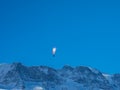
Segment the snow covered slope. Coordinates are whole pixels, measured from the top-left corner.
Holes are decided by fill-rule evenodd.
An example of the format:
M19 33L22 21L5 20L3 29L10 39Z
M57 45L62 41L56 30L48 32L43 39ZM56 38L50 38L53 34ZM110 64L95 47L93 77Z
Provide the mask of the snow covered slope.
M1 64L0 67L0 90L120 90L120 74L116 74L112 75L106 74L101 73L100 71L90 67L80 66L74 68L70 66L65 66L61 69L57 70L46 66L33 66L29 67L25 66L20 63L13 63L11 64Z

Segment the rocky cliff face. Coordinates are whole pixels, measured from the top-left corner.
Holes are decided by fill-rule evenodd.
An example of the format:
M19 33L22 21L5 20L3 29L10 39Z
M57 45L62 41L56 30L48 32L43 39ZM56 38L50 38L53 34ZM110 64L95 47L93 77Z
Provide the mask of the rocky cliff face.
M10 64L1 64L0 67L0 87L1 89L10 90L48 90L120 90L120 74L108 75L110 74L104 74L97 70L89 67L81 66L73 68L74 67L69 66L65 66L61 69L57 70L46 66L33 66L29 67L25 66L20 63L14 63Z

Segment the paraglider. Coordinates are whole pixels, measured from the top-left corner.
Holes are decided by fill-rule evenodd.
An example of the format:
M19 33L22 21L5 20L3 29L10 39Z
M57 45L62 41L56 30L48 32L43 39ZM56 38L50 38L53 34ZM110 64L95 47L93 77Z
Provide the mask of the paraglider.
M53 48L52 49L52 53L53 57L55 57L56 51L56 47L55 47Z

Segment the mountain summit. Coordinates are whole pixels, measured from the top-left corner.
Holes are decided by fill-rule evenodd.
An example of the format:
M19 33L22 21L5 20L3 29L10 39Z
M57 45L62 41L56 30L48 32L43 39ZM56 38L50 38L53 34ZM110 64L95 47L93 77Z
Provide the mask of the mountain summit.
M0 64L0 90L2 89L3 90L120 90L120 74L112 74L114 75L104 74L100 72L100 71L93 68L83 66L73 67L67 65L60 69L59 70L51 68L52 67L42 66L33 66L29 67L25 66L20 63L13 63L11 64Z

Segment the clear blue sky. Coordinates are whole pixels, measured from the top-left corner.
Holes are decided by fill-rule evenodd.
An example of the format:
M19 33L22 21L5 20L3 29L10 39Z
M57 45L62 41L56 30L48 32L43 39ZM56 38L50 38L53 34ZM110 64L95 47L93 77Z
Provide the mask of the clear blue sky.
M64 65L78 66L82 65L89 66L96 68L104 72L111 73L116 73L120 72L120 1L112 0L94 0L96 1L90 0L0 0L0 63L4 63L21 62L26 65L46 65L57 68L61 68ZM54 59L51 54L51 49L56 45L57 49L56 57Z

